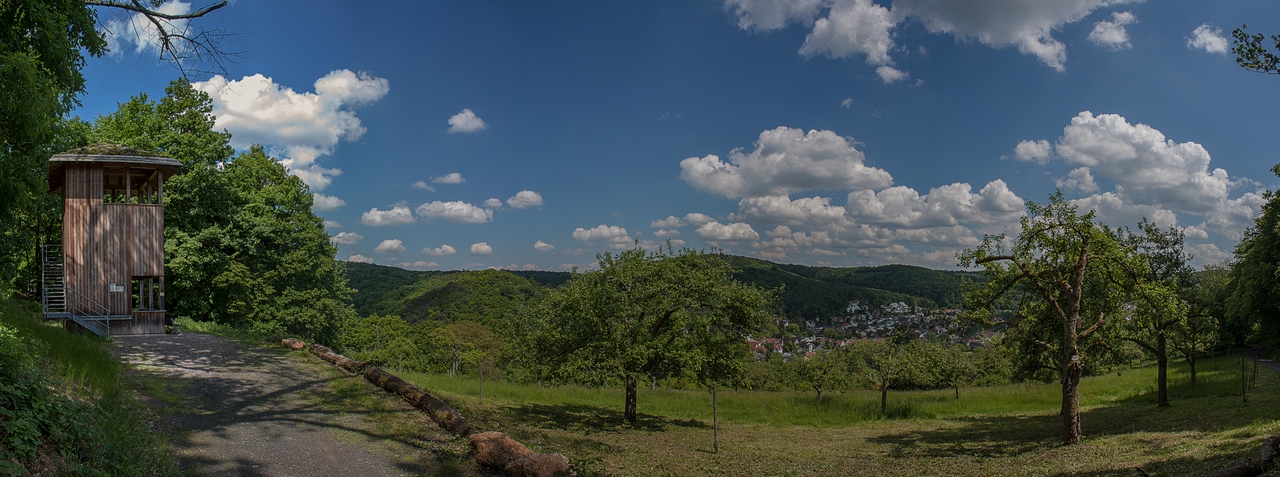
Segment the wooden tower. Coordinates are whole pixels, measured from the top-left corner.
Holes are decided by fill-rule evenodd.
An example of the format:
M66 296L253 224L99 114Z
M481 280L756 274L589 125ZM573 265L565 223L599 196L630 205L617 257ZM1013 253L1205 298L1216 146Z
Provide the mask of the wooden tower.
M45 246L43 261L43 308L45 318L64 320L68 330L84 329L103 336L133 334L160 334L165 332L164 279L164 238L163 183L180 169L181 164L175 159L149 156L140 151L115 145L99 144L51 156L49 172L50 192L63 196L62 244Z

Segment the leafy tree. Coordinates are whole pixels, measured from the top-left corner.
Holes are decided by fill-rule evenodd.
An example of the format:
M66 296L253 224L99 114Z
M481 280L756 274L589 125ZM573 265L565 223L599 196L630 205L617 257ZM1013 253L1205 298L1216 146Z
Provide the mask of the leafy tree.
M713 260L712 255L687 249L675 252L669 247L664 251L649 253L637 248L614 255L608 252L596 256L601 268L576 275L564 286L552 292L540 312L544 324L533 339L540 343L540 360L558 379L593 385L623 383L626 392L624 417L630 423L636 422L637 377L694 369L707 354L698 338L704 328L742 340L764 323L773 300L771 294L732 280L732 268L723 260Z
M905 375L910 372L908 368L911 364L911 359L908 355L911 342L896 342L891 339L870 341L861 341L852 346L849 352L850 366L857 373L874 389L881 392L881 415L887 415L887 394L889 389L899 385Z
M1124 339L1136 344L1155 357L1157 365L1157 406L1168 406L1167 373L1169 356L1171 349L1170 341L1183 336L1182 330L1187 326L1187 306L1179 297L1180 292L1190 285L1192 268L1187 264L1191 257L1185 252L1183 231L1171 226L1164 230L1144 218L1139 225L1140 234L1131 232L1127 228L1118 234L1118 240L1137 251L1146 266L1139 270L1130 270L1134 274L1143 273L1132 278L1138 285L1132 288L1135 308L1124 322L1127 332Z
M819 350L810 355L793 355L790 362L792 373L799 386L814 390L817 394L817 401L820 406L823 391L826 390L843 388L847 383L849 374L843 357L844 353L839 350Z
M974 353L970 352L967 347L960 345L955 346L939 347L935 354L937 361L933 368L936 372L940 383L954 388L956 399L959 399L959 390L962 385L967 384L978 378L979 369L974 362Z
M1243 237L1234 250L1234 262L1228 275L1229 287L1231 292L1227 302L1225 330L1235 346L1243 346L1256 331L1258 339L1268 345L1280 344L1280 280L1276 280L1276 271L1280 266L1280 198L1275 191L1264 191L1266 201L1262 206L1260 215L1253 226L1246 230ZM1273 173L1280 175L1280 164L1272 168Z
M48 157L68 144L57 144L74 125L62 118L79 103L78 96L84 92L84 80L80 71L84 64L84 54L99 56L105 52L106 43L95 29L96 14L81 3L71 0L56 1L7 1L0 4L0 148L0 278L0 294L6 294L20 276L24 282L29 281L34 269L36 247L41 237L38 225L50 206L47 196ZM71 141L70 148L82 145Z
M171 156L183 163L181 171L165 184L166 309L173 315L278 333L285 333L327 343L337 343L342 323L352 316L343 265L334 260L336 251L319 218L311 212L312 196L307 186L257 145L233 158L229 132L213 130L212 102L206 93L197 91L185 80L174 81L166 89L166 96L156 103L142 94L121 105L115 113L98 117L89 138L95 141L114 142Z
M1004 236L986 236L979 248L963 251L959 257L963 267L982 266L989 280L985 285L969 293L968 319L990 324L994 308L1003 305L1016 307L1017 313L1008 324L1021 352L1043 366L1054 364L1062 385L1063 440L1067 444L1078 444L1081 439L1079 399L1079 386L1086 364L1094 354L1108 348L1106 337L1115 327L1115 315L1122 303L1124 287L1133 270L1142 270L1145 264L1093 221L1093 212L1083 215L1077 214L1077 208L1057 191L1046 206L1027 202L1028 215L1021 219L1021 233L1006 248Z
M1247 24L1232 31L1233 43L1232 53L1237 55L1236 60L1237 64L1246 69L1253 71L1274 74L1280 74L1280 58L1273 50L1280 51L1280 35L1272 35L1270 38L1275 46L1269 49L1265 43L1266 37L1262 34L1247 34Z
M1196 385L1196 362L1199 355L1205 353L1213 354L1216 346L1221 342L1226 318L1226 302L1231 292L1228 279L1229 267L1225 265L1206 265L1202 270L1194 275L1194 283L1186 292L1186 299L1189 307L1187 323L1180 332L1181 336L1178 341L1178 350L1189 366L1191 384Z

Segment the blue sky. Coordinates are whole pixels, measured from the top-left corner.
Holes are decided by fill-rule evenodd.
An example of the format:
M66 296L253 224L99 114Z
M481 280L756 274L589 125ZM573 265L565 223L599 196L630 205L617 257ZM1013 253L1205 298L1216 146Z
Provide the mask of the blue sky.
M954 269L956 251L976 245L984 234L1015 233L1026 199L1044 203L1056 187L1111 225L1134 225L1142 217L1184 229L1197 264L1226 259L1277 178L1269 172L1280 149L1279 78L1240 69L1228 51L1231 30L1247 22L1252 32L1280 33L1280 3L1243 1L987 0L758 0L631 2L407 2L373 8L354 2L239 1L191 25L240 33L225 49L245 52L219 76L192 78L214 98L220 126L232 132L238 149L259 141L318 192L316 212L325 218L343 259L422 269L526 268L552 270L592 266L597 252L665 242L808 265L854 266L899 263ZM91 119L142 91L158 98L177 71L156 61L155 50L126 14L103 10L100 21L111 32L112 54L88 60L81 116ZM163 8L185 12L205 4L171 2Z

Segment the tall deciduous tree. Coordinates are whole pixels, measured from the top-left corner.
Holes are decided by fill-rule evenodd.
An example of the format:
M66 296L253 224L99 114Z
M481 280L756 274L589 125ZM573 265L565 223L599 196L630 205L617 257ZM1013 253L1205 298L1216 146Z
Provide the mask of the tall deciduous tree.
M990 323L993 309L1005 298L1012 298L1019 308L1010 322L1012 333L1026 345L1024 352L1049 359L1054 363L1062 385L1063 440L1067 444L1079 444L1081 437L1079 398L1081 377L1091 355L1108 346L1103 338L1116 322L1115 313L1121 304L1124 290L1117 286L1127 281L1128 270L1140 270L1146 265L1093 221L1093 212L1083 215L1058 192L1044 206L1027 202L1028 215L1021 220L1021 232L1006 248L1004 236L987 236L978 248L964 251L959 256L962 267L983 266L990 281L967 295L969 319Z
M354 315L348 303L352 291L346 286L345 269L334 258L336 251L323 227L322 220L311 212L312 195L307 186L257 145L233 158L229 132L214 130L211 99L184 80L176 80L166 90L166 96L156 103L142 94L121 105L116 112L98 118L89 138L157 152L183 162L182 170L165 184L166 308L173 315L278 333L286 333L326 343L336 343L343 322Z
M1136 250L1146 266L1138 270L1129 270L1135 283L1132 295L1134 308L1123 322L1126 329L1124 339L1136 344L1155 357L1157 365L1157 406L1169 406L1167 384L1167 372L1169 356L1178 343L1170 343L1183 336L1182 332L1187 325L1187 306L1180 297L1182 291L1190 286L1192 268L1187 264L1191 257L1185 252L1183 231L1171 226L1162 230L1158 225L1143 218L1139 225L1139 233L1130 232L1127 228L1116 235L1123 244Z
M1280 282L1275 274L1280 265L1280 196L1274 191L1266 191L1263 196L1266 200L1254 225L1245 231L1243 238L1234 251L1234 262L1228 275L1229 286L1231 293L1227 301L1227 318L1226 329L1236 346L1242 346L1257 333L1256 338L1269 346L1280 342ZM1272 168L1272 172L1280 176L1280 164Z
M638 248L615 254L607 252L596 256L601 268L576 275L547 299L540 311L544 324L533 339L539 342L540 360L560 380L597 385L622 383L626 391L624 417L630 423L636 422L637 381L639 377L694 369L707 353L701 346L700 334L709 328L744 341L747 333L759 328L766 320L774 299L772 294L735 281L731 278L732 268L718 256L688 249L675 252L669 247L664 251L650 253Z

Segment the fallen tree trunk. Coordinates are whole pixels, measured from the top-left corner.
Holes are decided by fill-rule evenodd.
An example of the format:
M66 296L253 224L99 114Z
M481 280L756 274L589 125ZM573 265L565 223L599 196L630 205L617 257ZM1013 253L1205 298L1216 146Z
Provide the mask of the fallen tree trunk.
M429 417L441 427L458 436L467 437L475 431L458 412L439 399L429 394L412 384L375 366L364 367L363 376L370 382L386 390L402 397L406 402L427 413Z
M368 363L355 361L342 355L335 353L329 348L322 345L314 344L311 348L312 353L324 360L333 364L352 373L361 373Z

